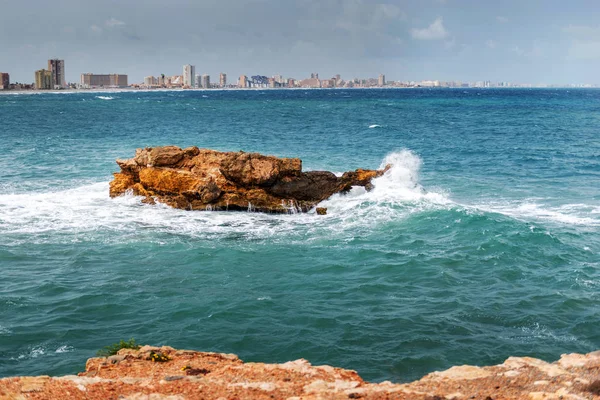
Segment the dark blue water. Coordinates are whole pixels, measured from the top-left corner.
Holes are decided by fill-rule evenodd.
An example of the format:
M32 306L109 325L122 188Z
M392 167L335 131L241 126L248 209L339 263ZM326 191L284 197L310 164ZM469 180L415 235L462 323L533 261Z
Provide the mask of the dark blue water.
M247 361L282 362L302 357L314 363L356 369L365 379L404 381L457 364L487 364L501 362L510 355L528 355L551 360L566 352L589 352L600 347L600 90L428 90L194 91L0 95L0 355L0 376L74 373L83 369L84 361L104 345L133 337L142 343L234 353ZM358 189L325 202L329 215L302 214L278 216L253 213L190 212L143 204L135 197L108 198L108 182L118 169L114 159L132 157L136 148L171 144L303 158L304 169L342 171L393 164L392 170L376 181L374 192Z

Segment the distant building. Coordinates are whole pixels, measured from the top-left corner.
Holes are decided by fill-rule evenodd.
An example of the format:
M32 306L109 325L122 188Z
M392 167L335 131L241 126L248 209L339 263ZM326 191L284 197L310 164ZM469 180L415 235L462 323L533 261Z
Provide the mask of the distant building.
M210 88L210 77L208 74L204 74L203 76L202 74L202 88L206 89Z
M54 59L50 59L52 60L48 60L48 69L51 73L52 81L52 88L57 89L62 89L66 87L65 72L65 67L64 60Z
M283 86L281 85L285 84L285 80L283 76L279 74L275 75L274 74L273 78L277 84L280 84L277 86Z
M380 74L378 78L378 86L382 87L385 86L386 82L385 79L385 75L381 74Z
M184 87L193 88L196 86L195 79L196 75L195 70L195 66L187 64L189 65L183 65L183 85Z
M104 87L128 87L128 76L123 74L98 74L86 73L81 75L81 86L85 88Z
M311 79L319 79L319 74L317 73L311 73Z
M293 78L289 78L287 81L287 86L288 88L292 88L295 87L295 80Z
M300 87L305 88L319 88L321 87L321 83L319 79L317 78L310 78L302 80L298 83L299 88ZM313 75L315 74L310 74Z
M437 80L425 80L427 81L423 81L419 82L417 86L428 87L438 87L440 86L440 82Z
M158 86L161 87L165 87L166 85L166 79L164 74L161 74L158 78Z
M10 85L10 83L9 74L0 72L0 90L5 90L9 89Z
M336 87L336 79L334 78L330 78L332 79L321 80L320 83L322 88L332 88Z
M154 76L148 76L144 78L144 86L149 87L150 87L154 86L156 81Z
M227 83L227 77L226 73L220 73L219 80L219 86L222 88L226 87Z
M48 90L53 88L52 79L52 72L44 69L42 69L35 72L35 88L39 90Z
M200 74L196 74L195 77L195 86L196 88L200 88L202 87L201 76Z
M179 75L181 76L172 76L167 82L167 86L170 87L182 87L183 85L183 76Z

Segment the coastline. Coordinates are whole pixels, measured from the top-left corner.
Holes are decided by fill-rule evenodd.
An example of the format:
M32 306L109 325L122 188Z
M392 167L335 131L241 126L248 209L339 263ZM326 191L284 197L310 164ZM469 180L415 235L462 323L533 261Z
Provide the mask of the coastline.
M139 349L122 349L115 355L104 358L92 358L87 361L85 371L79 374L52 378L48 376L28 377L13 377L0 379L0 398L7 399L41 398L46 399L103 399L107 398L168 400L242 398L265 399L384 399L438 400L443 399L524 399L536 400L549 399L600 399L600 351L587 354L569 354L552 363L529 357L510 357L502 364L487 367L467 366L455 366L442 372L433 372L414 382L400 384L387 381L376 383L365 382L356 371L327 366L312 366L308 360L300 359L281 364L245 363L233 354L211 353L177 349L167 346L160 347L144 346Z
M534 90L591 90L600 88L589 87L566 87L504 87L485 88L471 87L467 88L455 87L358 87L344 88L340 87L330 88L215 88L211 89L197 88L192 89L174 88L158 88L154 89L138 88L117 88L95 89L75 89L53 90L10 90L0 91L0 96L5 95L30 95L53 94L118 93L141 93L164 92L208 92L231 91L308 91L321 90L325 91L340 90L350 90L354 91L367 90L450 90L474 91L476 90L523 90L527 91Z

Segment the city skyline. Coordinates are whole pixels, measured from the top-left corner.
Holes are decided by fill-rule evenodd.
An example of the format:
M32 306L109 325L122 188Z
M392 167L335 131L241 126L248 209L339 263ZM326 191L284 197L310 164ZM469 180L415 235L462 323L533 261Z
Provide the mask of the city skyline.
M101 3L84 0L60 0L61 7L39 0L4 5L0 21L0 46L3 52L0 69L11 74L11 82L30 82L41 61L59 57L68 61L65 80L77 83L80 72L93 71L105 73L126 71L132 82L142 82L145 76L177 73L186 62L195 65L198 73L216 77L224 70L231 76L253 73L301 78L306 71L317 70L325 77L340 74L349 78L375 76L383 72L389 80L423 80L427 79L472 81L485 80L558 84L581 83L600 83L600 26L596 21L600 3L587 0L569 2L533 0L525 2L512 0L496 4L471 0L376 1L358 0L309 0L281 3L274 0L223 1L209 0L196 4L178 0L169 3L168 10L178 18L165 18L165 3L151 0L142 3L111 0ZM25 24L13 15L28 15L37 24ZM200 14L211 16L198 23ZM64 18L65 10L69 10L69 19Z

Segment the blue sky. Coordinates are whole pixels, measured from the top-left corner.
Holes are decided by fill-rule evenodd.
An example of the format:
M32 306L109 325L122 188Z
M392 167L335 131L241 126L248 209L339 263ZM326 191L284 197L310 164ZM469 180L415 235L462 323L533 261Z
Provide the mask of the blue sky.
M0 16L0 71L11 73L11 81L32 82L35 70L45 67L48 58L64 58L67 81L79 81L79 75L84 72L129 74L130 82L141 82L146 75L181 75L183 63L196 65L196 73L209 73L214 81L220 72L227 72L230 83L242 74L280 75L301 79L316 71L324 78L340 73L343 78L372 77L384 72L388 80L421 80L428 79L468 81L485 80L527 83L600 83L600 1L516 0L495 1L457 0L386 1L372 0L168 0L29 0L23 1L3 0Z

